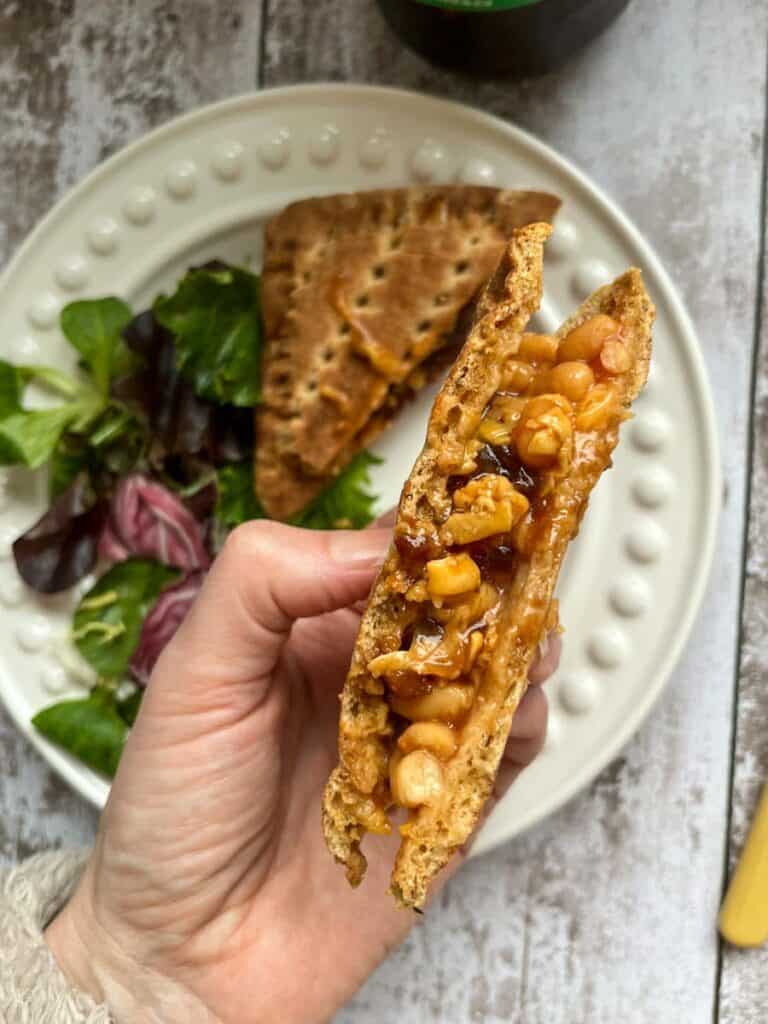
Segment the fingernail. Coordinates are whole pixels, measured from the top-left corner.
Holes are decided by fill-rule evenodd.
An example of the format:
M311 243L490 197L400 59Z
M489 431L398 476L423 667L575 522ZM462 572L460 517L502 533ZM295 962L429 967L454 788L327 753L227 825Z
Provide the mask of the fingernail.
M358 568L378 565L383 559L391 539L391 530L378 528L359 531L337 531L332 534L329 541L329 551L332 559L339 564Z

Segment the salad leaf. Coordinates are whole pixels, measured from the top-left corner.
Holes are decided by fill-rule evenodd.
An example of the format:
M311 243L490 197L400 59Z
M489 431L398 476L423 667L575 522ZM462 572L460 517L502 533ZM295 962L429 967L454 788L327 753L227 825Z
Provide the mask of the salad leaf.
M156 562L144 559L130 559L114 566L102 576L80 602L74 614L73 638L81 654L103 678L121 679L127 671L131 659L138 644L144 619L164 587L176 579L178 573Z
M86 383L80 383L55 369L33 366L16 366L0 360L0 463L5 465L21 463L32 468L37 468L47 462L66 428L83 430L100 411L104 400ZM70 399L67 404L45 409L25 410L21 404L26 385L34 379Z
M21 401L27 378L22 369L0 359L0 420L17 411L21 408Z
M74 433L68 430L63 433L51 455L49 462L49 493L53 499L66 489L80 472L84 472L89 476L94 489L98 494L108 494L113 488L115 477L132 471L141 460L146 447L146 435L140 424L131 416L112 406L108 406L103 415L97 418L91 431L86 435Z
M128 431L135 422L134 418L129 411L111 403L91 426L88 436L89 444L95 448L105 448Z
M166 565L185 570L208 568L210 560L201 525L180 497L162 485L141 474L131 474L120 481L111 502L109 519L100 543L100 552L104 558L116 561L134 555L152 558Z
M143 696L143 691L137 687L130 695L122 699L117 699L117 709L119 714L129 726L133 726L135 722L141 703Z
M55 368L38 365L23 365L15 368L22 374L25 383L35 382L42 385L48 390L67 398L75 398L82 396L84 392L93 391L88 382L77 380L68 374Z
M21 463L31 468L38 468L48 461L62 434L73 418L73 412L69 407L64 406L48 410L19 411L6 416L0 423L0 463L5 465Z
M200 524L206 523L214 513L217 500L217 489L215 470L210 476L206 474L194 483L183 488L178 492L183 499L185 505Z
M178 369L173 334L161 325L150 310L136 316L125 328L123 334L129 347L147 361L148 366L113 384L113 393L136 409L147 423L151 439L151 461L156 466L169 456L197 455L218 464L243 458L253 450L253 416L252 409L214 403L198 396L190 382Z
M172 296L159 296L154 305L154 313L160 324L173 332L178 367L191 382L199 397L244 407L256 404L260 398L261 329L258 277L246 270L221 264L189 270Z
M369 492L371 484L369 470L372 465L380 464L382 460L366 451L362 451L355 456L345 470L305 509L291 521L296 525L313 529L363 528L374 519L373 507L377 497Z
M48 594L60 592L72 586L92 570L97 561L98 543L110 507L105 499L96 500L85 473L80 473L62 492L43 516L13 544L13 554L18 572L27 584L39 592Z
M251 519L265 518L266 514L259 502L254 490L253 465L252 459L222 466L217 473L217 488L218 492L215 516L220 525L231 528Z
M90 767L109 776L115 775L129 729L126 719L120 714L114 693L108 687L96 686L87 698L62 701L47 707L33 717L32 724L47 738L70 752Z
M67 489L82 471L90 476L91 466L90 452L85 439L78 435L64 433L52 453L49 462L49 494L51 499L55 499Z
M68 398L76 398L89 390L88 385L57 369L38 365L16 365L0 359L0 419L22 409L22 399L26 386L33 381L40 383L49 390Z
M142 686L146 686L156 662L165 647L170 641L189 610L200 589L206 572L197 571L186 574L181 580L164 589L145 619L142 628L139 644L130 662L130 670L135 680Z
M62 331L68 340L81 355L92 376L97 389L102 396L108 395L110 378L125 371L129 362L126 349L121 336L121 331L132 318L132 311L126 303L114 296L91 300L81 300L70 303L63 308L60 319Z

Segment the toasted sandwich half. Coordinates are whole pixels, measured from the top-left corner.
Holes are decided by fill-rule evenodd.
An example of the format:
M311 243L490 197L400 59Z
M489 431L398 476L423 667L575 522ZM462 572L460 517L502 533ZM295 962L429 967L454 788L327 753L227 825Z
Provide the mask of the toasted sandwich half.
M403 403L453 360L466 334L468 310L480 287L487 281L513 229L533 221L551 221L560 203L553 195L470 186L443 186L382 190L309 199L290 205L266 226L262 294L265 336L262 403L257 415L255 486L261 502L272 517L288 519L307 505L354 456L389 424Z
M635 268L593 294L552 336L523 332L541 298L542 248L551 230L545 223L516 230L478 303L473 327L433 407L425 444L402 493L392 545L370 595L342 696L338 763L324 791L323 824L328 846L354 886L362 880L367 863L360 848L365 832L391 832L398 807L407 814L391 881L391 894L405 907L421 907L433 878L470 836L489 796L514 714L527 686L528 671L540 642L556 620L553 593L566 548L576 534L591 491L610 461L630 405L647 379L654 309Z

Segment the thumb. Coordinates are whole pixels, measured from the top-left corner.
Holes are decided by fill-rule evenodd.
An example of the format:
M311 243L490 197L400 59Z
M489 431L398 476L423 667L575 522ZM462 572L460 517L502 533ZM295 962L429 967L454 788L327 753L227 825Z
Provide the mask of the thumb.
M388 546L392 531L385 529L319 532L301 529L267 521L256 521L237 528L228 538L188 615L157 663L146 694L157 712L160 702L172 701L173 712L199 710L212 705L220 706L226 689L243 685L257 699L267 688L295 621L333 611L365 598Z

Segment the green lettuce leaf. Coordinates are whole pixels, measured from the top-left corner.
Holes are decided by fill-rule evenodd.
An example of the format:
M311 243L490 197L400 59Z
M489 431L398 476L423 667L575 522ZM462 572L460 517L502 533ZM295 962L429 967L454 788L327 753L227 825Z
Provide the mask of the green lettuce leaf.
M178 368L191 381L199 397L240 406L254 406L260 398L261 328L259 293L259 277L245 270L223 265L189 270L172 296L159 296L154 305L155 318L174 333Z
M114 405L108 405L104 411L96 418L86 434L79 434L66 430L61 436L49 458L49 495L54 499L68 487L80 472L86 471L95 490L99 493L107 493L114 482L114 478L131 472L141 461L145 452L147 441L146 431L132 415Z
M266 514L260 504L254 492L253 473L253 461L249 459L240 462L227 464L217 471L217 499L215 515L220 525L227 528L232 528L248 520L264 518Z
M49 391L70 399L81 399L92 390L88 385L57 369L36 365L15 365L0 359L0 419L22 408L23 395L27 385L33 381L40 384Z
M72 753L90 767L109 776L115 774L129 730L129 725L119 711L114 693L108 687L96 686L87 698L62 701L47 707L32 718L33 725L50 740Z
M313 529L363 528L374 519L373 507L377 499L370 491L371 484L369 472L371 466L383 461L365 450L356 455L346 469L305 509L292 520L295 525Z
M17 411L21 408L21 401L27 378L22 368L13 365L0 359L0 420Z
M93 389L90 383L79 380L55 368L37 365L24 365L16 368L24 378L25 383L34 382L40 384L49 391L66 398L73 399L82 398L85 393L93 393Z
M8 465L21 463L31 468L38 468L48 461L62 434L71 422L75 414L70 407L64 406L48 410L22 411L12 413L0 421L0 464Z
M49 465L49 496L53 500L66 490L76 478L81 471L90 472L89 450L86 441L81 436L64 433L60 439L57 445L51 454Z
M63 433L66 429L85 430L103 408L104 400L88 383L80 383L62 372L51 368L34 366L16 366L0 360L0 464L8 465L21 463L31 468L38 468L49 460ZM33 381L67 398L66 404L44 409L26 410L22 405L24 390Z
M129 726L133 726L137 717L143 696L144 690L138 687L126 697L117 701L117 710L121 716Z
M132 656L138 644L144 619L163 588L178 578L179 573L156 562L144 559L129 559L115 565L102 576L80 602L75 612L73 626L73 638L81 654L103 679L121 680L126 673Z
M121 331L133 317L130 307L115 296L91 300L81 300L70 303L63 308L60 319L61 327L65 336L81 355L92 376L97 390L104 396L108 395L110 379L114 376L121 375L132 362L132 356L122 340Z

